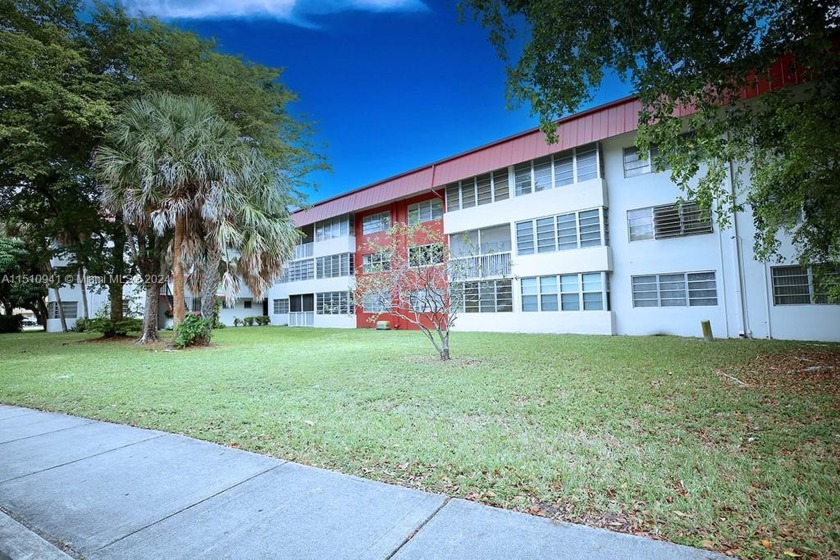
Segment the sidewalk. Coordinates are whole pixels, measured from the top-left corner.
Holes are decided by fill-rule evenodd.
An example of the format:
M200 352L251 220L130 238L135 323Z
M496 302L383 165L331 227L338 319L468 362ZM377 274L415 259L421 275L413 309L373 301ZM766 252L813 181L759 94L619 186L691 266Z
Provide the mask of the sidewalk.
M302 558L325 559L354 558L435 559L542 558L587 560L656 559L683 560L722 559L727 557L692 548L549 520L317 469L170 434L15 407L0 405L0 560L89 558L93 559Z

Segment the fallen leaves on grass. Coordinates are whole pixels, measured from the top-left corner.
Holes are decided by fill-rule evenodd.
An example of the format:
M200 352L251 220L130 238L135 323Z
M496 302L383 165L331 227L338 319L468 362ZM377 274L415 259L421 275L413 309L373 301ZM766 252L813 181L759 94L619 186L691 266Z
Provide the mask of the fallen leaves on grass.
M807 393L829 394L840 401L840 352L821 350L804 350L785 354L760 354L755 357L742 368L736 377L752 388L782 392L788 395Z

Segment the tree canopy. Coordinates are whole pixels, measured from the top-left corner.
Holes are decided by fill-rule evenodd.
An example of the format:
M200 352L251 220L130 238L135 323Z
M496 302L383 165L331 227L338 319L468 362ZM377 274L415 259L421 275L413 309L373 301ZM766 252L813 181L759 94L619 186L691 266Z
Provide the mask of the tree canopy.
M279 81L283 69L267 67L217 52L215 43L151 18L129 16L119 4L84 3L79 0L0 0L0 137L0 211L6 224L26 224L27 246L39 245L37 254L47 258L43 266L48 269L50 254L63 253L80 269L117 278L130 270L131 263L124 262L126 234L121 218L102 211L101 191L91 168L92 154L128 101L157 93L204 97L240 140L259 152L275 170L283 173L283 203L303 205L307 172L326 167L323 158L312 148L310 123L292 115L287 108L297 97ZM122 285L109 285L113 315L118 317L122 299ZM143 242L152 257L152 247L165 248L164 240L148 237ZM157 274L163 261L153 258L145 264Z
M644 150L657 145L659 159L671 167L673 179L690 197L715 210L722 225L744 204L751 208L757 229L755 248L759 259L779 257L782 237L791 236L797 256L805 263L840 261L840 174L837 163L840 150L840 62L838 55L840 12L834 2L785 0L739 0L672 2L652 2L640 0L464 0L464 4L486 28L502 56L507 58L509 47L524 45L508 68L509 97L512 104L530 103L550 139L556 134L556 119L579 109L600 85L608 69L631 83L642 103L637 144ZM778 88L744 102L740 93L763 80L778 85L778 76L770 76L775 63L782 73L800 76L799 86ZM681 117L678 108L690 108L691 114Z

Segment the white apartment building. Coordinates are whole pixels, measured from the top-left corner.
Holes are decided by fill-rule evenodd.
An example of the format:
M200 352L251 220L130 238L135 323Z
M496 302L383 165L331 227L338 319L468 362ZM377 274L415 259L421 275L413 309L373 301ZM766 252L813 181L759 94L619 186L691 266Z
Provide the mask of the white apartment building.
M701 336L701 321L710 320L715 336L840 341L840 305L830 305L811 274L792 261L793 251L786 247L787 263L756 262L752 248L755 229L749 212L732 216L730 228L722 229L690 201L676 205L682 194L665 170L653 169L649 157L639 157L634 142L640 102L630 97L558 121L558 144L548 145L541 131L531 130L341 195L293 214L304 236L295 254L262 303L244 293L233 309L223 309L222 320L231 325L235 317L268 314L273 325L349 328L372 327L371 318L383 310L370 302L353 302L354 277L382 261L382 256L365 252L366 240L397 222L424 223L444 233L455 256L464 238L480 253L467 256L473 276L450 286L471 293L453 328L468 331ZM74 288L61 288L66 313L79 313ZM394 328L411 328L386 312ZM49 330L58 330L52 301Z

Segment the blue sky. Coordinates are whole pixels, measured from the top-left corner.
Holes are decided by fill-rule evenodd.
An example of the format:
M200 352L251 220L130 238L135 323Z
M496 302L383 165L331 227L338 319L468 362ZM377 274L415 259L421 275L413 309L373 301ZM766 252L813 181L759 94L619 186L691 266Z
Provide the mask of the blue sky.
M309 196L313 203L536 126L527 106L511 112L506 110L504 65L488 41L487 32L468 16L460 24L455 2L439 0L130 0L127 5L218 41L221 50L266 65L286 68L282 81L301 97L291 110L316 123L316 139L334 172L313 174L311 178L320 188ZM612 76L597 93L590 107L628 95L628 87Z

